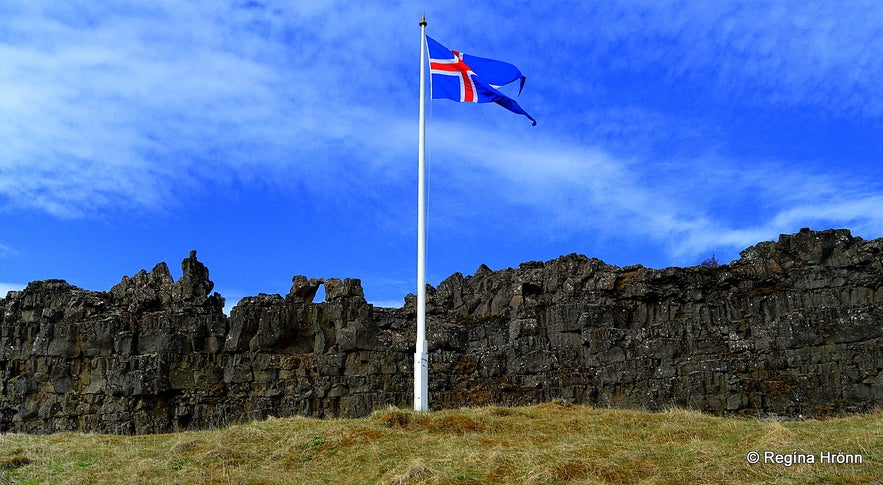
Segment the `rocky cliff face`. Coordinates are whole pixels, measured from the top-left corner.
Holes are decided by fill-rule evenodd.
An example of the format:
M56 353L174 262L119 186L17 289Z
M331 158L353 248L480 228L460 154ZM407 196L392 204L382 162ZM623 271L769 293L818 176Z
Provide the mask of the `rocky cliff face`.
M453 275L428 292L428 334L430 353L430 400L433 408L491 404L518 405L560 398L591 405L655 408L681 406L713 413L797 416L863 411L883 406L883 240L865 241L844 230L804 231L745 249L738 261L717 267L650 269L639 266L620 268L576 254L495 272L483 266L472 276ZM226 318L205 266L192 254L182 262L183 277L174 283L164 262L123 280L108 292L85 291L60 280L38 281L0 301L0 431L43 433L67 430L119 433L152 433L213 426L274 415L361 416L388 404L411 406L415 308L412 295L401 309L376 308L366 302L358 279L313 279L295 275L288 296L263 294L243 299ZM325 286L325 302L312 303L320 284Z

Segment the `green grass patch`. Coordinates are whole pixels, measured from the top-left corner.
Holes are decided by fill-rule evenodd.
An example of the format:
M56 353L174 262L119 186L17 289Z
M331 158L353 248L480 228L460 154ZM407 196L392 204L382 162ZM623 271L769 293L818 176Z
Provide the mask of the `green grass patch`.
M562 483L603 484L883 483L883 412L822 420L778 422L714 416L677 409L659 413L594 408L556 403L516 408L489 407L420 413L399 408L380 409L367 418L330 420L302 418L271 419L218 430L142 436L115 436L66 433L46 436L8 434L0 436L0 483L124 483L287 484L291 483L408 484L533 484ZM758 452L758 463L750 463L749 452Z

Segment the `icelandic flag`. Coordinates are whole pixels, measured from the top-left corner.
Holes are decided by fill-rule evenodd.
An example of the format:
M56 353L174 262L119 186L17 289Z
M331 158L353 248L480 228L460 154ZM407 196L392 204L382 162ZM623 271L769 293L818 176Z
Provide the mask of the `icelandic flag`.
M524 86L525 78L517 67L505 62L465 54L445 47L430 37L426 36L429 53L432 93L432 99L449 99L460 102L471 102L475 103L494 102L515 113L524 115L536 125L536 120L523 110L515 100L503 94L497 88L520 79L519 95Z

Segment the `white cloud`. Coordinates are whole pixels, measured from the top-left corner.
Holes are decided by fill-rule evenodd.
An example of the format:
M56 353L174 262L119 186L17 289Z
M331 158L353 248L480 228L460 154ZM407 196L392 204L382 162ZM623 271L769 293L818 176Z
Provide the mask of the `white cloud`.
M377 307L380 308L402 308L404 305L404 299L398 299L396 300L376 300L367 302Z
M781 105L818 107L837 115L876 117L883 113L883 95L876 87L883 74L883 65L876 61L883 55L883 12L875 1L852 1L848 9L829 2L803 1L764 3L707 2L703 1L651 2L639 0L614 2L572 2L566 6L550 3L541 14L535 9L513 9L503 26L511 27L504 47L524 50L514 55L531 67L561 73L549 80L532 78L557 95L576 94L574 102L588 106L586 94L599 94L599 76L644 74L647 81L689 85L695 89L687 103L710 100L759 106ZM530 29L534 18L545 19L539 28ZM572 28L574 18L579 18L581 29ZM568 54L551 56L543 54L561 51Z
M458 183L433 188L451 196L444 206L430 206L437 223L482 226L496 210L503 225L528 219L535 233L609 234L626 232L650 239L678 258L724 246L743 246L808 224L840 224L880 232L879 187L851 187L828 174L806 169L713 156L716 140L706 133L716 113L673 115L641 104L609 105L592 97L601 82L593 63L614 62L613 74L646 70L676 80L698 77L706 83L696 97L714 97L717 103L789 104L875 117L883 113L883 96L876 85L881 69L883 12L873 4L855 2L847 9L814 2L743 7L698 1L677 3L617 2L511 8L492 30L483 20L507 5L479 6L488 11L466 22L454 22L459 8L429 13L431 29L454 47L515 62L529 75L522 105L541 122L538 128L496 106L456 107L458 123L446 122L449 107L440 108L429 135L435 175ZM402 1L392 7L334 2L301 2L284 7L246 3L237 6L164 1L116 7L92 5L11 7L0 22L0 114L12 122L0 124L0 208L23 207L70 218L117 209L164 210L184 193L212 182L279 180L337 198L348 189L386 204L390 186L414 175L409 161L416 153L417 10ZM658 155L666 144L703 146L693 152ZM552 23L528 29L539 17ZM579 16L583 29L567 28ZM564 46L566 55L545 55Z
M295 180L360 166L346 155L377 145L384 125L396 124L396 113L367 107L363 98L377 95L364 87L373 79L385 80L376 88L387 89L393 77L385 75L393 58L384 49L396 49L396 43L352 42L351 37L364 37L366 29L343 30L376 17L384 26L394 21L378 7L347 7L345 12L332 11L330 3L282 11L259 7L214 7L166 2L117 10L88 4L79 9L12 11L0 25L11 34L0 37L0 90L7 94L0 99L0 113L14 122L0 125L0 138L10 141L0 148L0 205L33 208L71 218L113 208L157 210L175 203L176 194L197 188L208 180L253 179L258 171L267 179ZM315 162L320 155L335 160L337 167ZM369 76L353 76L352 72L373 73Z
M879 233L883 227L883 216L880 212L880 207L883 207L883 195L875 194L845 194L826 200L809 200L802 204L784 208L773 220L773 225L781 227L792 227L798 224L817 223L823 223L835 221L849 227L863 227L871 229L875 233Z
M0 258L2 258L8 256L13 256L18 254L17 250L16 252L12 247L0 243Z
M5 298L10 291L19 291L25 288L28 284L16 283L12 283L0 282L0 299Z
M520 232L566 236L583 235L609 240L626 234L665 249L673 260L686 264L712 252L735 251L799 228L851 227L871 237L883 234L883 220L878 209L883 201L879 187L846 182L834 173L772 162L745 162L714 156L660 163L651 158L621 159L600 148L543 133L533 136L516 128L476 131L462 123L436 123L431 138L434 170L453 173L444 176L458 188L440 187L436 190L453 193L434 206L435 218L452 219L450 226L492 226L518 226ZM505 218L493 201L504 200L520 209L516 219Z

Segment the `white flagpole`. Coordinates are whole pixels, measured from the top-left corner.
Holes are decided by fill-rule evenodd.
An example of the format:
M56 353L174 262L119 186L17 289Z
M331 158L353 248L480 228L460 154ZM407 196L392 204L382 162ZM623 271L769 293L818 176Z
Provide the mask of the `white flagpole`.
M426 49L425 28L427 24L424 14L419 24L421 29L420 78L419 130L418 141L419 145L418 160L419 173L418 178L418 243L417 266L417 330L416 347L414 357L414 411L427 411L429 399L428 390L428 351L425 328L425 315L426 293L425 287L426 245L426 220L425 169L425 56Z

